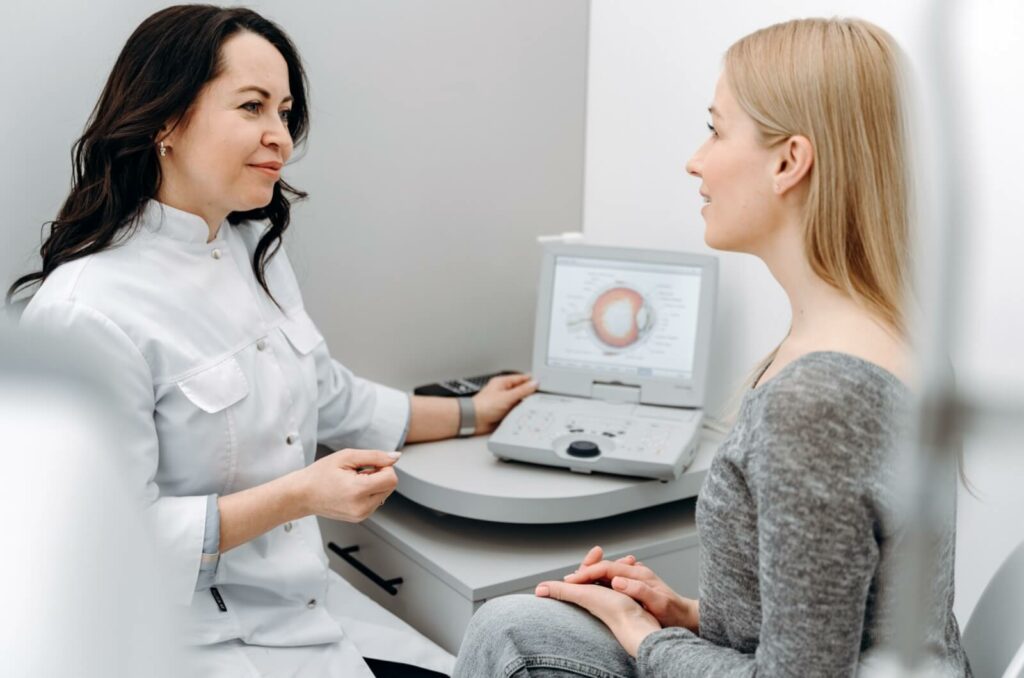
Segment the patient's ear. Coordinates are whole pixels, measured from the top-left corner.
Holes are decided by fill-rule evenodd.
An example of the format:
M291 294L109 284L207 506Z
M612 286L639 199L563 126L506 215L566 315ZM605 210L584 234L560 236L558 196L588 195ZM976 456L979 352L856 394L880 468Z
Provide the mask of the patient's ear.
M794 187L798 185L809 175L814 159L814 150L809 140L803 135L793 135L779 144L777 155L774 166L773 181L773 191L778 195L783 195Z

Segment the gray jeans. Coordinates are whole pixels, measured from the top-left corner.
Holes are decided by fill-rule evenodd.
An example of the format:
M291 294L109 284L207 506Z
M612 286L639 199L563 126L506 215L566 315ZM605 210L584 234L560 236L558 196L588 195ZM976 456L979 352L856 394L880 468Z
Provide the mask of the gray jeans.
M572 604L528 595L514 595L493 599L481 607L473 617L463 640L452 678L523 678L528 677L583 676L591 678L634 678L638 675L635 662L623 649L604 624L584 610Z

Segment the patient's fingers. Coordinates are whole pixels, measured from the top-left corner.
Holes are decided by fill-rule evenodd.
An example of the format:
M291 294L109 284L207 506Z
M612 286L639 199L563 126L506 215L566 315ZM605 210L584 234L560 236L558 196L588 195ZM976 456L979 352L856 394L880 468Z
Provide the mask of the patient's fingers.
M603 549L599 546L593 546L584 557L581 563L580 568L589 566L599 562L603 559Z
M665 613L666 603L664 594L657 592L644 582L616 575L611 582L611 588L627 595L641 603L649 610L657 615Z
M604 582L610 581L614 576L622 576L634 579L645 580L650 578L654 574L646 568L633 564L615 561L601 561L601 562L581 568L577 571L563 577L564 581L568 583L579 583Z

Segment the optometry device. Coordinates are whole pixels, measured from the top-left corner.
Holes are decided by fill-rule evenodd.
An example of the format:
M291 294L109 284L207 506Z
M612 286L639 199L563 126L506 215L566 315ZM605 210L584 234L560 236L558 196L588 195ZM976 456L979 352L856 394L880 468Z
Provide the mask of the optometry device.
M701 427L717 285L717 258L698 254L574 244L544 244L536 317L532 375L539 383L538 392L523 400L503 421L487 442L492 453L502 459L564 467L579 473L601 472L669 480L678 478L694 457Z

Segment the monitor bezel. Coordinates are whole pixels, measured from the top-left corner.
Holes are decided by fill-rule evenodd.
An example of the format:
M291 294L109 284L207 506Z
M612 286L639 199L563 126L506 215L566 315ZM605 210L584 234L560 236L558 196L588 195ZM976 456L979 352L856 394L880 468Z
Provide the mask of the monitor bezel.
M639 389L639 402L646 404L698 408L703 407L717 294L718 260L714 256L669 250L656 250L585 244L544 243L534 333L533 374L542 392L582 397L593 397L596 383L606 392L605 386L625 386ZM670 377L625 377L620 373L595 368L585 369L548 366L548 342L553 298L555 265L559 256L617 261L687 266L701 268L701 281L693 373L690 379Z

